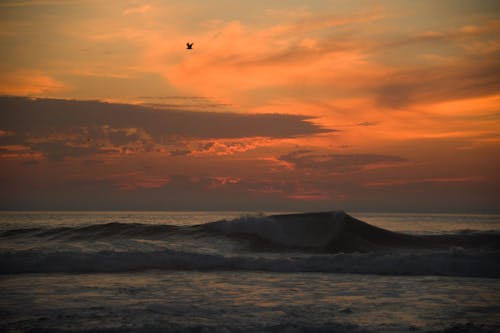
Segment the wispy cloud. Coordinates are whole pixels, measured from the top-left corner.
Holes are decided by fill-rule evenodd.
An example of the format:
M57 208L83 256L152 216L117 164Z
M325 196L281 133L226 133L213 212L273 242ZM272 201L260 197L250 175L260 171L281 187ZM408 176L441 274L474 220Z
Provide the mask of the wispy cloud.
M483 38L491 37L496 39L496 37L500 31L500 20L489 20L478 24L464 25L460 27L443 31L431 30L417 33L409 36L405 39L394 40L385 44L380 44L378 47L384 48L389 47L405 46L413 44L426 43L455 43L460 46L465 45L469 42Z
M128 8L123 11L123 14L126 15L144 14L152 10L152 6L148 4L143 5L134 7L132 7Z
M359 126L363 126L365 127L372 126L376 126L380 124L380 122L376 121L365 121L363 122L358 123L355 125Z
M377 168L397 165L406 161L404 158L397 156L370 154L342 154L328 153L330 154L321 153L305 150L299 150L280 156L279 159L289 163L296 168L327 171L331 173L341 173L359 171L368 168Z
M0 94L9 95L36 95L46 93L51 93L63 90L68 88L66 85L52 77L40 71L34 70L20 70L16 71L4 72L0 75Z
M399 179L395 180L375 181L365 183L364 185L368 187L395 187L412 185L419 184L425 184L442 183L446 184L461 183L473 183L482 182L486 181L485 177L481 176L464 176L462 177L446 177L438 178L440 177L417 179Z
M3 1L0 3L0 7L19 7L40 6L44 6L51 5L49 6L58 5L65 5L69 3L79 2L81 0L50 0L46 0L16 1L10 1L6 0L8 1Z
M382 107L402 108L414 104L427 104L453 100L495 95L500 91L500 62L489 58L480 58L475 61L468 59L450 64L435 66L428 66L424 68L398 71L377 82L373 88L377 103Z

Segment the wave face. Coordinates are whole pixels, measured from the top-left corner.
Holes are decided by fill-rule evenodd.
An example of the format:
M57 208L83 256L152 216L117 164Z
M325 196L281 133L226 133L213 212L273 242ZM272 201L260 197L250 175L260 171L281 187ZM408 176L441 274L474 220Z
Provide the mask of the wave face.
M219 221L207 224L206 228L229 235L238 236L254 236L273 244L291 247L312 248L325 248L334 240L340 236L345 224L346 214L342 212L335 212L331 213L320 213L277 215L266 217L254 217L250 216L228 221Z
M166 234L179 229L179 227L170 225L156 225L133 223L126 223L112 222L110 223L100 224L78 227L62 227L45 229L41 228L12 229L0 232L0 237L34 236L37 237L48 237L64 239L64 238L83 239L92 237L97 239L111 237L150 237L163 236Z
M412 235L389 231L361 221L343 212L330 212L259 216L249 216L189 226L161 225L115 222L82 226L49 228L38 227L1 230L0 274L67 272L125 272L149 270L236 270L288 272L361 273L412 275L438 275L500 277L500 234L496 232L469 232L435 235Z
M500 248L500 233L473 233L458 235L446 235L418 236L394 232L380 228L359 220L341 211L330 212L280 215L274 215L266 217L245 217L229 221L219 221L205 225L208 229L218 231L233 236L253 236L275 245L296 248L321 250L327 252L347 252L366 251L387 248L435 248L455 246L490 248Z

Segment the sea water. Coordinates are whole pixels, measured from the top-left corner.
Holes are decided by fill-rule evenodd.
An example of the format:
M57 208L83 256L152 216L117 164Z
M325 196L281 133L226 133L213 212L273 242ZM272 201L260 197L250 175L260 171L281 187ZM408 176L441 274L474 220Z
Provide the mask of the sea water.
M333 213L292 215L259 214L232 212L1 212L0 217L0 330L9 332L284 332L500 332L500 215L494 215Z

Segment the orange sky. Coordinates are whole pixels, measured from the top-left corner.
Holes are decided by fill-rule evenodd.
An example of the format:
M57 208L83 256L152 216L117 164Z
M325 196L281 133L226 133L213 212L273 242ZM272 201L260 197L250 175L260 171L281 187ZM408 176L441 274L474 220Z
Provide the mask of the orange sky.
M265 1L240 2L225 0L203 1L183 0L159 1L9 0L0 2L0 178L0 209L155 209L293 210L334 209L384 211L427 211L498 212L500 201L500 8L497 1L444 0L440 1L292 1L272 3ZM187 41L194 42L193 50L185 50Z

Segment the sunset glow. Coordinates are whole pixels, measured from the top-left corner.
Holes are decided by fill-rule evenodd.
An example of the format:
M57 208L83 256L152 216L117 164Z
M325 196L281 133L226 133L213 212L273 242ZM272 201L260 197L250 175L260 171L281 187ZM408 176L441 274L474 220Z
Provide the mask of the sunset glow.
M0 209L286 210L331 209L386 211L436 211L495 212L500 208L500 6L496 1L292 1L282 2L186 1L9 1L0 2L0 158ZM193 50L187 50L185 42L193 42Z

